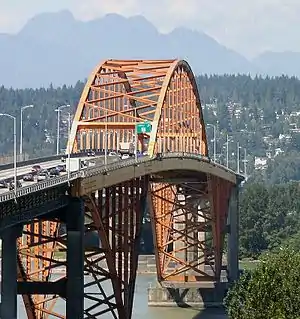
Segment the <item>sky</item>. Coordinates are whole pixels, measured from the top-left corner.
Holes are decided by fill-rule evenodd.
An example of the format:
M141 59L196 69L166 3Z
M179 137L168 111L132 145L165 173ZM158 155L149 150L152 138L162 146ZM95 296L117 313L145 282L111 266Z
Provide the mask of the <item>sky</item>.
M170 32L173 28L184 26L188 28L204 32L211 36L224 45L235 50L248 58L251 58L265 51L300 51L299 33L300 29L300 0L0 0L0 33L17 33L29 19L39 13L59 11L65 9L71 10L76 19L85 21L101 17L108 13L117 13L127 17L134 15L143 15L162 32Z

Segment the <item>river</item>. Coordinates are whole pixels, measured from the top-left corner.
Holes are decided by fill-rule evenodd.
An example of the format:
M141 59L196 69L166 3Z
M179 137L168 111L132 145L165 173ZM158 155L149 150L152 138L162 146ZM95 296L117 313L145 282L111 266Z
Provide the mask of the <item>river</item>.
M205 310L201 311L194 309L172 308L165 308L148 307L147 302L147 288L149 287L150 283L155 282L155 275L139 275L137 278L135 300L133 314L133 319L141 319L139 318L148 319L223 319L227 318L222 310ZM21 298L19 298L18 309L18 318L23 319L27 319L24 311L24 307ZM61 304L57 304L57 308L55 309L59 313L63 313L64 306ZM101 315L101 318L106 319L112 318L111 314ZM54 317L49 317L49 319L54 319Z

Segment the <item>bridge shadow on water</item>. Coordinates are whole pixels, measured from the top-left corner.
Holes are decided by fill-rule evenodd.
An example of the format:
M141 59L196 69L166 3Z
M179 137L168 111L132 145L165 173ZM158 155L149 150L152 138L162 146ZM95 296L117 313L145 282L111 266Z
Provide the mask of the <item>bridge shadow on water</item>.
M228 316L226 314L225 308L220 305L219 307L213 306L211 305L211 301L216 298L218 299L221 304L224 296L224 291L218 293L221 294L216 296L214 293L215 291L213 288L209 289L205 288L203 289L199 289L195 289L193 293L195 299L195 294L201 296L201 300L202 300L204 304L204 308L200 310L198 314L194 315L191 319L228 319ZM179 308L186 309L196 309L190 305L184 300L188 297L190 289L180 289L168 288L169 295L170 295ZM222 285L218 286L222 288ZM218 298L222 298L221 300Z
M212 308L206 308L202 310L191 319L226 319L228 318L224 309Z

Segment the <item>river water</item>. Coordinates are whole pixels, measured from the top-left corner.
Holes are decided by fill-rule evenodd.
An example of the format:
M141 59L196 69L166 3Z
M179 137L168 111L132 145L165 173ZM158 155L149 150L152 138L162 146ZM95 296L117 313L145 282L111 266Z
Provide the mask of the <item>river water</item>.
M137 277L135 298L133 314L133 319L199 319L223 319L227 318L222 310L205 310L201 311L194 309L172 308L166 308L148 307L147 302L147 289L151 283L155 282L155 275L140 275ZM18 309L18 318L23 319L27 319L24 311L24 307L21 298L19 298ZM58 313L63 314L64 312L64 305L58 303L56 309ZM99 318L107 319L112 318L111 314L105 314ZM52 316L49 318L53 319L57 317L52 317Z

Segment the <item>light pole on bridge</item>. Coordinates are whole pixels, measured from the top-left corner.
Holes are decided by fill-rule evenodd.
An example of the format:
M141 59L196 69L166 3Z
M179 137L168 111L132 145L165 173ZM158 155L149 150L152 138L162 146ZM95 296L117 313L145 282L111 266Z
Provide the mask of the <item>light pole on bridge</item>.
M20 122L20 155L22 155L23 151L23 111L29 108L33 108L35 106L33 105L28 105L21 107L21 111L20 114L21 115Z
M15 199L17 195L17 147L16 130L16 117L9 114L4 113L0 113L0 116L5 117L7 117L13 120L13 137L14 143L13 141L14 147L14 184L14 189Z
M70 105L68 104L66 105L62 105L60 106L56 109L55 110L57 113L57 141L56 150L56 154L59 155L60 151L60 113L63 108L70 107Z
M213 149L214 149L213 151L214 155L213 153L214 162L216 162L216 151L217 153L216 146L217 148L216 141L216 125L212 124L207 124L207 126L212 126L213 128L213 144L214 142L213 146L214 144Z

